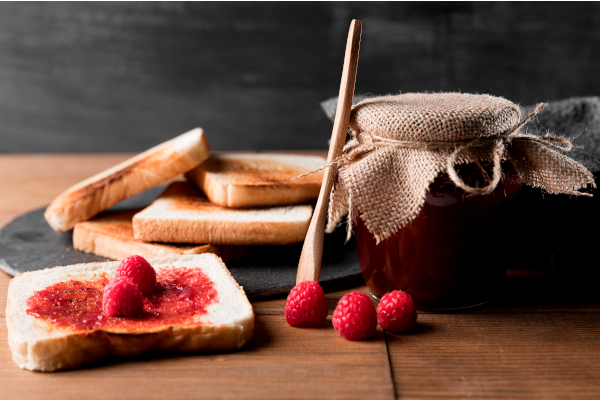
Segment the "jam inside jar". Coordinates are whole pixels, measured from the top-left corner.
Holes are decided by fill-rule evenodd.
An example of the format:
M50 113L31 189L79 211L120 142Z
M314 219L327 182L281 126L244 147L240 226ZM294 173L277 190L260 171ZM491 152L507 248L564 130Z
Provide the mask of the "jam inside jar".
M502 164L503 177L493 192L487 195L470 195L458 187L443 173L431 184L422 211L411 223L378 244L355 209L353 216L358 254L363 276L373 296L379 298L392 290L403 290L411 295L418 309L455 309L476 306L489 301L500 289L513 253L510 247L515 227L511 223L515 203L514 199L520 191L522 184L512 166L507 162ZM473 187L483 187L490 179L483 179L481 168L472 164L456 167L464 182Z

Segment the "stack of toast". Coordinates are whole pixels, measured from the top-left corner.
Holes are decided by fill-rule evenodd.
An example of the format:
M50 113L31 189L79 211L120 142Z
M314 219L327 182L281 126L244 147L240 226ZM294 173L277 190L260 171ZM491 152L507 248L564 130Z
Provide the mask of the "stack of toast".
M212 153L203 129L197 128L151 149L67 189L50 204L43 215L57 233L73 229L73 242L75 249L119 261L133 255L143 256L158 273L168 274L174 268L184 274L191 269L199 269L215 293L204 314L191 314L188 319L175 323L165 320L151 328L122 329L144 320L144 315L112 321L108 328L80 329L76 325L62 326L52 319L45 319L30 309L30 299L56 287L90 285L114 277L118 262L95 263L53 268L19 275L10 282L6 316L10 348L15 362L22 368L43 371L72 368L107 355L131 355L153 350L200 351L219 351L239 349L252 338L254 316L248 299L230 274L224 262L242 256L248 246L293 244L304 240L323 178L322 171L293 180L293 178L324 167L326 160L321 157L274 154ZM112 212L105 211L119 202L154 186L171 182L160 196L146 208ZM53 311L70 313L67 303L48 304ZM76 319L82 310L76 309L70 318ZM86 307L99 307L93 299ZM187 294L182 301L190 300Z
M148 258L177 254L215 253L227 261L244 254L245 245L286 245L303 241L311 219L314 202L318 196L323 175L321 171L293 180L297 176L319 169L326 164L323 157L281 154L225 153L210 154L210 147L203 131L198 128L158 146L70 188L55 199L46 210L45 217L52 228L58 232L73 229L73 241L75 249L111 259L120 260L133 254ZM101 212L122 200L184 173L186 180L174 182L147 208L114 213Z

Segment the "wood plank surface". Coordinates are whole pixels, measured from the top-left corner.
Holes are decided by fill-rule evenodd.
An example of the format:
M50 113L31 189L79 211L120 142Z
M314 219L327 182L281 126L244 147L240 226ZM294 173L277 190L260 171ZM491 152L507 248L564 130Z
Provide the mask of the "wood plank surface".
M68 155L48 154L4 155L0 156L0 227L4 225L22 213L36 209L50 203L54 197L72 185L125 160L134 155L130 153L123 153L119 154L100 154L82 155L72 154Z
M11 359L4 316L9 276L0 271L0 399L91 399L112 397L125 399L200 398L282 399L286 398L389 399L465 398L534 399L599 399L600 393L600 295L595 281L566 280L551 274L532 271L510 271L503 294L485 307L454 313L419 312L419 323L413 332L395 335L379 330L373 339L362 342L348 342L338 335L330 324L316 329L292 328L283 319L284 299L276 299L252 303L256 316L256 336L251 345L238 353L211 355L148 355L132 359L107 359L77 370L50 374L21 371ZM127 158L130 154L88 155L0 155L0 226L23 213L47 204L53 197L72 184ZM330 313L346 291L327 294ZM355 290L368 291L363 285Z
M600 294L593 283L586 283L576 279L564 280L552 274L533 271L509 271L504 292L485 307L454 313L420 313L418 327L409 334L385 333L398 397L405 399L439 398L567 399L600 399Z

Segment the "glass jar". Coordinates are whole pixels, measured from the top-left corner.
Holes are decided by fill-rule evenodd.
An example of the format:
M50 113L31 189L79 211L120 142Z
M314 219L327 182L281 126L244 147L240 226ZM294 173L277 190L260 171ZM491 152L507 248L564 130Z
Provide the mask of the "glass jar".
M418 309L455 309L476 306L487 302L498 292L504 279L511 256L510 246L515 227L510 223L515 198L521 189L521 182L510 164L505 162L502 166L503 177L494 191L488 195L470 195L459 188L445 175L441 175L431 184L422 210L412 222L378 245L355 209L353 216L358 254L363 276L373 296L378 298L393 290L403 290L411 295ZM456 168L459 174L467 184L473 187L482 187L486 184L480 167L470 164Z

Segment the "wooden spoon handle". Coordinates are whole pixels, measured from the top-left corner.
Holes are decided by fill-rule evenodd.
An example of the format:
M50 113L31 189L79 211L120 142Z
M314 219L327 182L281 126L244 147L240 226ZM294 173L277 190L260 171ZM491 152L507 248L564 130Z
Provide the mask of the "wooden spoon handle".
M327 161L328 164L341 156L347 133L354 91L357 68L362 27L362 22L358 20L353 20L350 27L347 42L342 76L335 119ZM322 262L324 233L330 193L337 174L337 166L326 167L317 203L303 246L297 273L296 284L305 281L319 281Z

